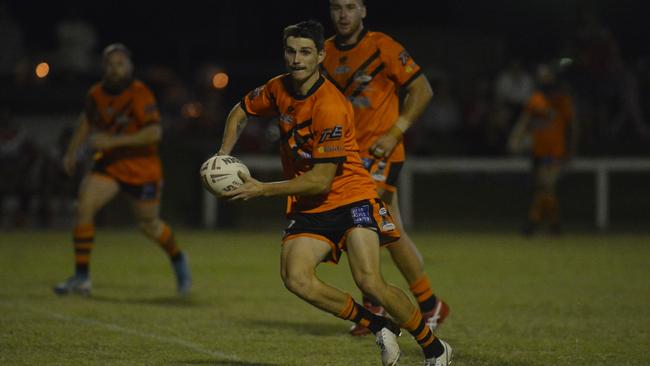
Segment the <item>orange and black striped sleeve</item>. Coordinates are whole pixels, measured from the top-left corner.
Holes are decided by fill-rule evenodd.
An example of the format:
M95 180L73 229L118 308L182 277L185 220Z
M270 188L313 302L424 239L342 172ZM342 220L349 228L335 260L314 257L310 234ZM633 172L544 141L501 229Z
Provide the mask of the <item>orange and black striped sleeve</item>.
M274 95L270 92L270 83L256 88L251 91L244 97L240 103L241 107L248 116L271 117L279 115L277 105Z
M133 112L140 127L145 127L150 125L160 123L160 114L155 97L151 91L147 87L143 87L134 92L134 99Z

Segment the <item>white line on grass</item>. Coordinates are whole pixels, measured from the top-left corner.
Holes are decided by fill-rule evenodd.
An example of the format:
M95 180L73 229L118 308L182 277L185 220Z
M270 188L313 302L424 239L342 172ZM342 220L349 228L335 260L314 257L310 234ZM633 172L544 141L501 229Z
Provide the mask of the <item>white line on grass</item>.
M0 301L0 305L16 309L28 310L32 312L46 315L52 318L69 322L75 322L100 327L111 331L154 340L179 345L185 347L199 353L232 361L239 361L238 357L219 351L209 349L199 344L174 337L162 336L155 334L136 330L128 328L109 322L103 322L98 320L62 314L43 309L26 306L12 302Z

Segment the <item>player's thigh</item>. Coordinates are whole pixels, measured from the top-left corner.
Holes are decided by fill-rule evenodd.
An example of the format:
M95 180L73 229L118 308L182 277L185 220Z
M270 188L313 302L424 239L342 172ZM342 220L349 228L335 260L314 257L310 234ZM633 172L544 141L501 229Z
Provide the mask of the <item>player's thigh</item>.
M107 176L92 173L85 176L80 186L78 197L79 210L83 212L96 212L104 206L119 193L120 188L117 181Z
M380 270L380 245L377 233L367 228L354 228L348 234L346 240L346 246L350 268L354 279L358 283L365 278L373 278L379 274Z
M316 267L331 253L331 247L324 239L320 240L311 236L297 236L285 241L282 246L281 253L281 273L284 280L291 276L302 275L311 275Z

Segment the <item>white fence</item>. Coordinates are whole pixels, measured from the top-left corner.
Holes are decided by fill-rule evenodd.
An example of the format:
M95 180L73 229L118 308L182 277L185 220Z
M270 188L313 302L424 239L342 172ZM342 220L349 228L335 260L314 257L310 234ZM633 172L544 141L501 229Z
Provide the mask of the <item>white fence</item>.
M523 158L450 158L434 159L410 158L403 166L399 185L401 212L405 225L409 225L413 222L414 174L430 174L454 172L475 173L527 173L530 169L530 160ZM610 219L609 210L609 175L613 172L650 172L650 158L605 158L603 159L575 159L567 168L569 172L588 172L594 174L595 184L595 209L594 218L596 227L603 230L608 228ZM253 173L263 171L280 171L281 166L279 157L255 156L241 156L240 158L250 169ZM216 198L204 190L203 201L203 223L206 228L212 228L216 226L218 215Z

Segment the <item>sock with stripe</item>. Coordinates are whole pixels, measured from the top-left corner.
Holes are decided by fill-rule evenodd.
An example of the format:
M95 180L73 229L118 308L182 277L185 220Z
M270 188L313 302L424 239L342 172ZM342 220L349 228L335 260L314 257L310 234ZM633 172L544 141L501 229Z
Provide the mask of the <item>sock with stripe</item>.
M171 229L167 224L163 224L163 229L161 234L156 240L162 249L167 253L170 258L172 262L176 262L182 258L182 254L180 250L176 244L175 238Z
M345 306L336 316L342 319L351 321L367 328L371 330L374 335L387 325L387 319L381 316L374 314L363 306L355 302L349 294Z
M416 309L408 321L400 326L410 332L423 350L425 358L440 357L444 352L444 347L440 341L431 331L422 318L420 311Z
M75 276L80 277L89 277L89 264L91 252L94 246L94 242L95 228L93 224L80 224L75 227L73 233L73 237L75 256Z
M416 299L418 303L421 313L426 313L431 311L435 309L437 303L437 299L432 290L430 284L430 282L426 274L421 277L409 285L410 290Z

